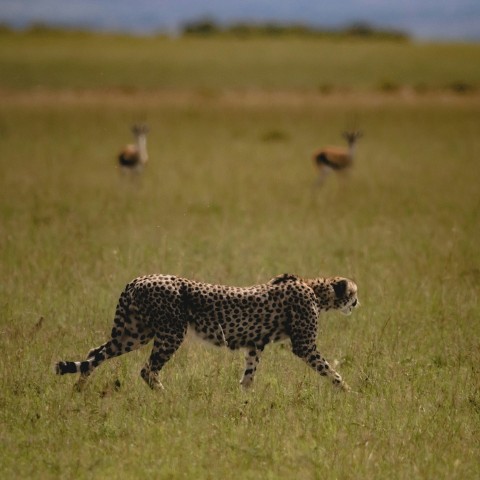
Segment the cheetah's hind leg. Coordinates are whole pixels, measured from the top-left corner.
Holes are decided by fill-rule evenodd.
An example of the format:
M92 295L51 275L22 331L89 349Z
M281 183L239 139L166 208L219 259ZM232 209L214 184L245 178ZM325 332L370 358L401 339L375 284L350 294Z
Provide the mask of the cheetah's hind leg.
M163 390L164 388L159 378L159 373L163 367L173 355L180 346L185 337L187 329L187 324L175 326L175 331L168 335L157 332L157 333L154 339L154 343L150 357L148 361L141 371L141 378L154 390Z
M122 330L101 346L90 350L87 355L87 359L79 362L65 361L58 362L55 367L55 372L60 375L71 373L80 373L80 377L75 387L77 391L82 390L87 379L93 371L97 367L106 360L113 358L137 349L146 344L150 341L153 335L149 332L139 338L134 338L127 330Z
M251 387L253 382L256 370L260 359L260 355L263 350L253 347L246 350L245 357L245 370L240 383L245 390Z

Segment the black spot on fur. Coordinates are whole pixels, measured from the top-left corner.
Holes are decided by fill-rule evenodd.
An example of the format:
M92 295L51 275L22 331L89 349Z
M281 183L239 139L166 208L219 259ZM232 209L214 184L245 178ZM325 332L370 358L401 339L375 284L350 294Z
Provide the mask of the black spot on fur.
M69 373L77 373L77 369L75 363L73 362L58 362L56 368L57 373L61 375Z
M291 274L285 273L283 274L278 276L272 279L270 283L273 285L281 284L286 282L289 281L296 281L300 278L298 276Z
M335 292L336 297L340 299L344 297L347 289L347 285L348 285L346 280L340 280L332 285Z

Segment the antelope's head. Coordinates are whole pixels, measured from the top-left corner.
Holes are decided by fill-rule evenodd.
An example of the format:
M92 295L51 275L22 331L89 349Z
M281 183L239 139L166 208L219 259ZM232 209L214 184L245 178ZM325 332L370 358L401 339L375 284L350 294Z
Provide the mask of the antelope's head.
M149 132L149 128L147 124L134 124L131 129L132 132L136 137L141 135L145 135Z
M351 131L346 131L342 133L342 137L345 138L349 146L354 145L357 140L363 136L363 132L359 130L353 130Z

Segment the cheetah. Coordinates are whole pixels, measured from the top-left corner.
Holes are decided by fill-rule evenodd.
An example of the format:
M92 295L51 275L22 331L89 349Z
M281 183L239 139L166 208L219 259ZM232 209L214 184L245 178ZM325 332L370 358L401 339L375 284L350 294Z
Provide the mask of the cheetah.
M203 283L171 275L155 274L136 278L128 284L119 298L110 339L100 346L91 350L83 361L60 361L54 366L58 375L81 373L75 388L81 389L91 372L106 360L137 349L153 340L153 347L149 360L141 371L141 377L153 389L164 389L159 377L159 372L180 346L189 328L202 339L217 346L225 346L232 350L245 349L245 369L240 382L245 389L252 385L261 354L268 343L290 339L293 354L299 357L322 376L328 377L335 386L343 390L349 390L348 386L318 351L316 344L318 314L336 309L347 315L359 304L356 284L350 279L338 277L306 279L295 275L285 274L275 277L266 283L249 287L236 287Z

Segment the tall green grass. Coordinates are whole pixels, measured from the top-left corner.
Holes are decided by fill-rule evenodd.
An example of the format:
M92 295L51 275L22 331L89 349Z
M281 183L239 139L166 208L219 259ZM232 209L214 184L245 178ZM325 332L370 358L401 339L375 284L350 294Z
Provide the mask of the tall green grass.
M451 44L353 40L342 40L280 37L240 39L215 37L207 39L143 37L135 38L119 36L58 33L26 34L3 32L0 36L0 87L8 89L55 88L117 88L129 92L145 88L183 89L192 88L215 91L223 88L306 89L328 91L333 88L348 89L386 89L407 86L421 90L442 88L473 89L480 85L480 46L476 44Z
M88 104L7 104L1 108L0 249L1 358L0 363L0 473L3 478L227 478L475 478L478 474L480 411L480 319L478 311L480 200L478 192L480 140L478 136L479 107L475 100L423 104L381 102L359 107L340 100L301 106L285 104L233 105L207 97L195 105L177 106L148 103L112 104L98 99ZM51 366L57 359L79 359L108 336L117 297L126 282L138 275L153 272L173 273L205 281L241 285L259 283L282 271L308 276L340 274L356 279L362 306L349 318L334 313L322 316L318 345L329 361L339 361L339 371L358 394L342 395L291 354L288 344L267 346L252 393L243 393L238 386L244 355L187 341L161 372L165 393L152 393L137 374L149 354L149 347L106 363L93 374L84 393L73 393L74 377L54 377ZM354 110L366 135L358 149L357 163L347 178L330 177L322 190L313 190L314 172L310 154L322 144L336 142ZM150 123L150 163L142 178L125 178L115 169L115 153L129 138L128 125L137 118Z

